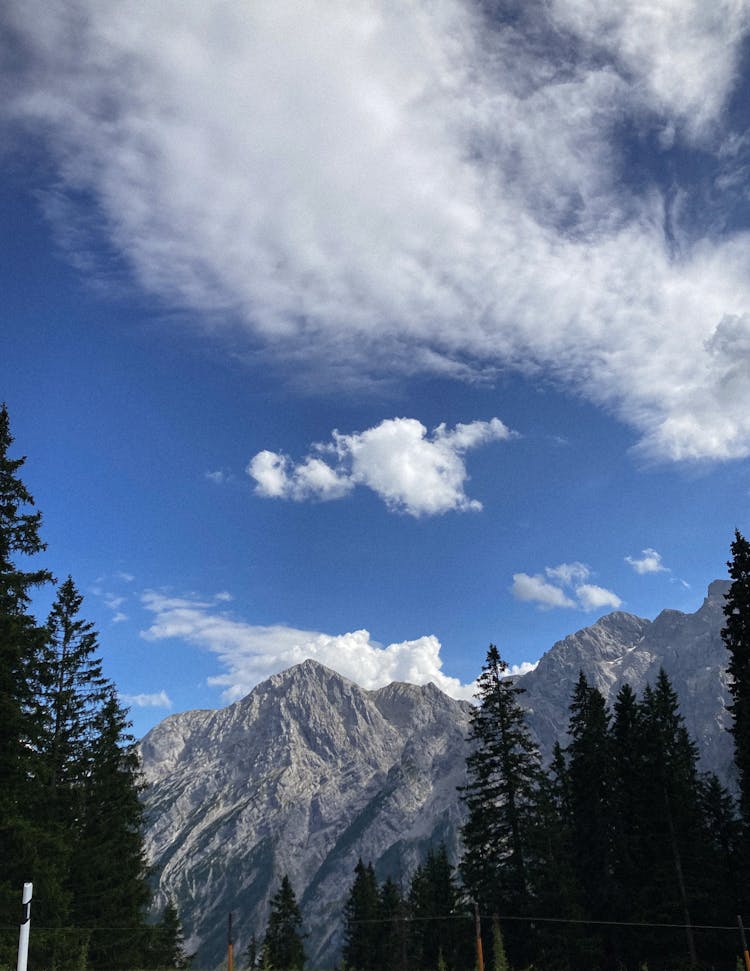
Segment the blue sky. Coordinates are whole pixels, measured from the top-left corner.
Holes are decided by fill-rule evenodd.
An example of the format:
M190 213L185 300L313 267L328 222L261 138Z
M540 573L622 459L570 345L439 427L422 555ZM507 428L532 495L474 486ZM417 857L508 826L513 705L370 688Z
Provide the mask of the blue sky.
M30 0L5 9L0 37L1 210L0 377L27 483L44 515L45 561L59 578L72 574L100 631L105 666L130 704L139 735L171 711L222 705L277 670L311 655L370 688L393 679L436 682L458 696L467 696L491 640L514 666L534 661L556 640L618 607L649 618L665 607L697 610L709 581L724 574L733 528L750 531L750 232L747 3L626 0L616 8L590 0L496 5L444 0L405 7L381 0L352 3Z

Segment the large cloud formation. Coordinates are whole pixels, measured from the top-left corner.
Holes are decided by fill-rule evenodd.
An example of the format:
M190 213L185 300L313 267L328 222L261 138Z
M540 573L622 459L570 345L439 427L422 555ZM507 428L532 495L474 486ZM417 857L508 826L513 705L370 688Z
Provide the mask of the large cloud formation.
M466 496L463 485L468 477L462 455L468 450L492 441L509 439L514 435L498 418L459 424L451 430L442 422L429 437L425 426L414 418L385 419L378 425L359 433L343 434L334 430L332 443L313 446L317 452L332 457L333 465L313 453L296 466L285 454L262 450L251 459L246 471L256 482L256 491L261 497L329 500L343 497L358 484L366 485L382 498L389 509L404 512L414 516L442 514L450 510L480 510L481 503Z
M209 679L210 684L221 687L225 701L234 701L244 696L258 683L271 675L309 658L315 659L367 689L381 687L393 681L403 681L414 684L434 683L451 697L470 700L475 690L474 684L464 684L442 672L441 643L432 635L383 646L374 641L365 629L337 635L301 630L282 625L259 626L228 614L225 604L216 598L177 597L151 590L143 595L143 604L152 615L152 623L141 633L145 639L155 641L178 639L194 644L217 655L224 672ZM533 668L533 664L525 662L511 669L510 674L521 674Z
M167 301L202 312L212 326L226 319L300 367L314 359L357 374L420 370L458 376L505 367L547 374L635 427L644 454L669 459L722 459L750 454L750 238L744 223L727 230L728 214L746 182L750 143L731 127L730 107L750 17L743 0L625 0L615 6L594 0L528 1L510 24L492 20L485 5L458 0L406 5L383 1L258 0L251 4L201 0L121 0L27 0L4 8L4 111L9 138L29 129L47 145L57 172L56 190L47 194L49 211L64 210L68 244L77 245L75 200L94 202L95 223L143 287ZM628 165L635 145L641 167Z

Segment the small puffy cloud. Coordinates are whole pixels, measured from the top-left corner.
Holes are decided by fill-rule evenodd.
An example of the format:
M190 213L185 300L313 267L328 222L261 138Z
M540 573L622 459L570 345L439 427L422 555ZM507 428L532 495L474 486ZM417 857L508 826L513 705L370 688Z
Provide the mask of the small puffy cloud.
M597 585L591 584L583 584L576 587L576 595L582 608L586 610L596 610L604 608L618 609L622 604L622 600L615 593Z
M415 418L384 419L380 424L362 432L343 434L334 430L331 443L312 446L318 455L308 455L299 465L283 454L264 450L254 455L246 470L256 482L256 493L268 498L309 499L327 500L341 498L359 484L378 494L389 509L415 516L442 514L451 510L481 510L481 503L468 497L464 488L468 475L463 455L466 451L491 442L510 439L515 434L499 419L461 423L450 429L443 422L429 435L426 427ZM330 456L331 464L319 456Z
M164 689L156 693L124 694L121 696L124 703L130 707L149 708L149 707L171 709L172 707L172 702Z
M520 677L534 670L537 666L539 662L530 662L526 661L519 664L513 664L509 666L508 675L512 677Z
M542 609L550 609L554 607L567 607L571 608L576 606L575 602L569 598L561 588L547 581L539 574L531 575L524 573L513 574L513 584L511 589L513 596L522 601L535 603Z
M576 561L572 563L563 563L555 567L547 567L544 572L548 578L565 586L571 586L576 583L582 582L589 578L591 572L589 567L585 564Z
M237 619L222 611L219 604L195 598L171 597L152 590L143 595L143 604L153 616L152 623L140 635L147 640L154 641L179 638L215 653L225 672L209 679L209 683L221 687L225 700L232 701L244 696L257 684L271 675L309 658L315 659L367 689L378 688L395 680L416 684L432 682L453 698L471 699L475 688L473 684L464 684L442 672L441 645L437 638L430 635L382 647L364 629L337 635L297 629L284 625L259 626Z
M586 564L576 561L545 568L544 574L536 574L518 573L513 575L512 594L518 600L534 603L542 610L546 610L559 607L580 609L588 611L609 607L617 610L623 602L615 593L597 585L585 582L591 577L591 570Z
M641 551L641 558L633 557L629 555L625 557L625 561L640 575L664 572L669 572L668 568L663 565L661 554L652 548L646 548Z

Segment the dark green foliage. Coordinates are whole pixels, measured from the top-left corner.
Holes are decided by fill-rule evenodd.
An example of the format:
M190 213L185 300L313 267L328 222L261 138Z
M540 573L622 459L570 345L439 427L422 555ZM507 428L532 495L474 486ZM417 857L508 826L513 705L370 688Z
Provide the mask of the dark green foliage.
M94 626L79 617L82 599L70 577L60 587L46 626L39 626L28 610L33 589L53 579L47 570L26 571L17 566L16 557L32 557L45 548L39 537L40 513L30 511L34 501L17 474L24 461L7 456L12 442L6 408L0 410L0 780L0 923L8 927L16 923L22 883L30 880L34 886L34 934L29 967L94 971L147 965L153 935L143 918L149 898L142 843L139 764L126 716L111 685L102 675ZM14 960L11 954L1 953L0 964Z
M262 949L262 964L276 971L291 971L303 968L305 961L301 916L294 892L288 877L285 875L277 892L271 900L271 910Z
M178 911L172 899L170 898L158 923L151 928L149 963L149 967L160 969L185 969L190 965L185 953L182 927Z
M392 971L405 971L413 966L408 963L411 925L407 923L408 907L402 896L400 889L393 879L388 877L380 887L378 893L379 933L377 943L377 959L378 967Z
M750 829L750 543L736 530L735 538L731 545L732 559L727 563L732 581L724 608L726 624L722 631L722 636L729 655L727 670L730 677L729 688L732 699L729 709L733 719L732 730L735 746L735 759L738 775L741 813L746 831Z
M472 947L469 921L456 919L466 911L460 901L460 893L447 854L445 846L441 845L438 849L431 848L424 863L418 867L412 878L408 899L411 923L410 947L411 967L435 969L442 958L443 965L449 969L461 967Z
M461 872L468 895L479 902L483 912L522 916L528 913L532 897L528 873L532 866L543 778L538 751L530 737L518 696L522 692L506 674L507 666L494 645L490 645L485 664L478 679L477 706L471 713L470 737L473 747L467 761L468 784L460 791L469 816L463 832L465 852L461 863ZM515 929L508 930L506 943L513 962L522 963L530 946L529 934Z
M346 967L358 971L375 971L379 966L379 948L382 930L380 923L381 914L378 886L372 864L365 865L360 858L355 868L355 878L344 911L345 924L343 958Z
M606 921L613 916L612 846L613 842L612 819L612 758L609 726L610 716L604 698L599 691L591 687L581 671L573 694L568 732L572 739L567 751L571 847L575 882L580 898L581 911L595 921ZM589 968L606 967L610 962L608 955L611 949L607 928L596 929L592 926L586 938L578 944L586 950L585 963Z
M50 901L62 898L53 865L46 865L44 849L39 845L46 835L27 810L34 794L35 758L40 728L36 719L30 661L45 642L46 633L29 612L31 594L34 589L53 580L46 569L24 570L17 562L17 557L32 557L46 549L39 535L41 513L33 512L34 500L18 475L25 458L12 459L9 454L13 442L7 409L4 404L0 409L0 781L0 858L3 862L0 872L0 924L11 925L16 917L21 886L33 871L38 874L37 880L47 888Z

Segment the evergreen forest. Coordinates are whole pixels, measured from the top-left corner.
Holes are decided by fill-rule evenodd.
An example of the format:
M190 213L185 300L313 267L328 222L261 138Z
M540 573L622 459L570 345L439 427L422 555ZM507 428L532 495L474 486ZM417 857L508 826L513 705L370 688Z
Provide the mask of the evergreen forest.
M11 457L12 438L7 407L0 408L0 781L0 968L16 968L22 888L27 881L33 883L33 931L28 961L29 971L97 971L184 966L180 923L174 904L169 904L157 924L146 920L151 898L142 835L143 825L139 761L126 712L112 683L103 675L97 632L82 614L83 598L70 576L58 583L48 570L35 564L46 548L41 536L41 517L20 475L25 459ZM32 596L40 587L55 585L54 603L46 619L38 620L31 612Z
M581 673L570 700L567 746L557 746L551 766L544 766L525 721L520 692L497 648L491 644L481 673L471 723L466 786L458 793L465 807L462 859L451 862L444 846L432 846L406 887L359 860L341 917L342 967L355 971L468 971L472 969L556 971L735 971L743 955L738 915L750 914L750 892L745 875L750 856L750 543L737 531L732 542L723 636L729 657L731 729L735 743L736 795L699 769L696 744L687 733L676 694L664 672L638 696L625 684L610 705ZM188 967L178 912L171 900L158 921L149 918L152 894L143 846L142 782L135 740L114 685L103 674L97 631L85 618L83 598L71 576L58 581L44 568L41 517L21 477L24 458L13 458L9 415L3 405L0 416L0 971L15 967L22 885L33 880L33 929L29 971L97 971ZM292 885L286 876L272 899L265 936L252 938L237 963L244 967L296 971L305 967L304 927ZM44 620L32 614L33 595L44 586L54 590L54 604Z

